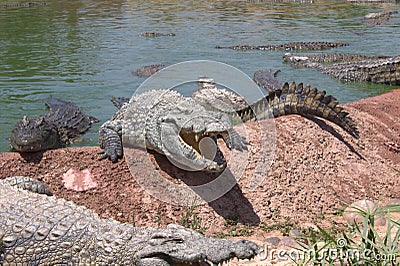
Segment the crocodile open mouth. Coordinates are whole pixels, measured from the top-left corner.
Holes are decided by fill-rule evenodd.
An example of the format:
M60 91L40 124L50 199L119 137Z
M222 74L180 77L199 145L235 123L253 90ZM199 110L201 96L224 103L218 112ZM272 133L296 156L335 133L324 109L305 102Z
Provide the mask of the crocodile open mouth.
M160 253L156 253L158 254L151 254L151 256L147 256L140 259L144 262L148 259L155 265L156 262L159 262L160 265L177 265L181 266L198 265L211 266L215 265L219 265L223 263L227 263L232 260L231 258L218 262L214 262L209 260L205 258L204 254L199 254L198 258L193 258L186 260L182 258L174 257L176 256Z
M192 131L186 131L182 129L180 132L179 137L180 142L187 148L192 150L193 155L197 159L205 161L208 165L208 170L213 170L209 168L215 168L216 171L220 171L226 167L226 161L222 153L218 147L217 143L217 139L221 138L225 139L228 135L228 132L208 132L196 133Z

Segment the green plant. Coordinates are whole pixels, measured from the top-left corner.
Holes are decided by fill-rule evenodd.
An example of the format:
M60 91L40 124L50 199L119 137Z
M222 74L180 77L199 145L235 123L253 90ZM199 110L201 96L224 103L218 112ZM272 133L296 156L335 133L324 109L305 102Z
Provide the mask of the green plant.
M243 237L250 236L252 233L252 226L248 225L241 225L236 224L232 225L226 225L227 227L227 233L220 232L215 236L221 238L232 237Z
M261 222L260 225L260 229L264 230L262 231L270 232L276 230L280 231L284 236L288 236L290 231L291 230L296 228L296 224L289 220L285 220L285 221L268 224L264 222Z
M190 229L195 230L201 233L203 233L208 229L200 224L202 223L202 218L194 211L197 207L196 202L192 202L194 203L189 206L186 206L184 215L180 222L180 225Z
M359 207L351 206L355 213L362 216L363 220L360 224L349 225L348 232L344 232L336 237L330 234L319 226L318 231L322 234L322 238L317 236L312 232L310 237L298 239L296 239L299 246L298 251L303 255L295 262L299 265L361 265L400 265L395 259L400 258L400 223L391 219L391 213L400 212L400 205L391 205L371 209L373 210L365 210ZM384 235L380 236L375 227L375 217L381 215L387 215L387 228ZM396 232L392 235L393 228Z

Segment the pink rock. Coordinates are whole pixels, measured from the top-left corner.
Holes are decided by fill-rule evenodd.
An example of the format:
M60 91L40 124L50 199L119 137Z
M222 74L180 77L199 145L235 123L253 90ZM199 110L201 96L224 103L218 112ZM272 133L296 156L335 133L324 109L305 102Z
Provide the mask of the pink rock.
M63 179L64 187L70 190L79 191L85 191L97 187L97 183L94 181L94 177L92 173L91 173L89 169L85 169L81 171L77 171L77 170L71 168L67 172L63 174Z

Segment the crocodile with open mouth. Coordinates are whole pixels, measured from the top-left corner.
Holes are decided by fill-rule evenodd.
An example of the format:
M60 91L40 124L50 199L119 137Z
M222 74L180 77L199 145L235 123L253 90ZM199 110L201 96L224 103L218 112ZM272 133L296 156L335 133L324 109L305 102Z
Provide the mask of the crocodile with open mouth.
M26 186L22 185L23 188L32 188L31 184L40 182L26 177L12 177L7 181L0 179L0 265L134 265L138 266L217 265L235 258L242 259L251 259L258 254L261 250L255 243L245 240L235 242L225 239L219 239L205 236L197 232L178 225L170 224L167 228L157 229L145 227L135 227L131 224L121 223L111 219L102 219L94 212L84 207L65 200L43 194L34 193L11 185L20 184L21 180L30 183Z
M99 141L102 155L100 159L108 158L115 163L123 154L123 142L125 147L131 147L154 150L159 153L165 155L180 165L196 170L219 172L225 169L226 161L218 148L215 156L208 157L201 153L201 143L203 138L211 138L216 142L217 138L222 138L229 149L246 150L248 142L240 136L233 127L231 117L239 115L240 119L245 122L291 114L322 117L340 126L354 137L358 138L358 132L354 122L342 108L338 106L338 102L333 96L325 96L326 91L319 91L303 84L286 83L278 88L274 86L268 94L258 101L250 105L228 111L218 110L209 107L215 106L215 94L207 94L205 101L200 101L198 97L185 97L175 91L169 90L154 90L135 95L126 104L116 100L116 105L121 107L117 113L99 128ZM267 83L276 76L267 71L263 74L254 75L259 85L267 87ZM226 94L229 98L231 94Z

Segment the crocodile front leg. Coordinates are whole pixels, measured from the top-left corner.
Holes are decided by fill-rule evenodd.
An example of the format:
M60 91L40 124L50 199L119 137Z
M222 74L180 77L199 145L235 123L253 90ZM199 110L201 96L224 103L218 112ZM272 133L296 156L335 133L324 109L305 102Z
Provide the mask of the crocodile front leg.
M123 154L123 150L121 138L122 134L122 120L114 120L105 122L100 128L99 131L99 135L98 139L100 146L103 149L98 153L103 154L99 159L100 160L108 158L113 162L117 162L118 158L121 158Z

